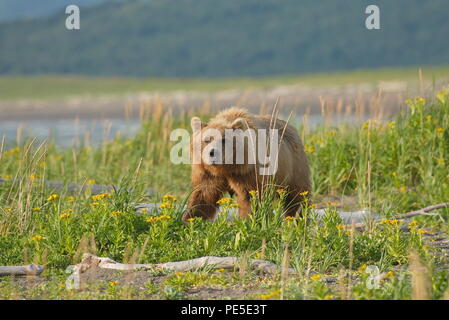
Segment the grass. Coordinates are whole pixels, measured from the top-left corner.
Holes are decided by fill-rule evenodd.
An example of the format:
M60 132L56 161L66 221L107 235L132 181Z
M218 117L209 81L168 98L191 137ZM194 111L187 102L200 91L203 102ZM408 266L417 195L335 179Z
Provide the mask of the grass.
M300 84L312 86L329 85L344 85L358 83L377 83L381 81L396 81L415 82L418 72L418 68L388 68L372 70L358 70L349 72L296 75L276 76L265 78L234 78L212 79L191 79L129 78L70 76L0 76L0 100L33 99L41 99L62 98L81 95L122 94L149 91L158 91L163 92L181 90L209 91L209 92L232 89L267 88L282 85ZM441 79L449 79L449 67L426 67L421 70L426 78Z
M181 223L182 208L190 192L189 178L190 168L185 165L173 165L169 160L170 145L169 134L173 128L188 128L190 113L181 114L175 118L161 106L154 106L138 134L132 138L118 138L95 149L87 145L78 149L60 149L52 143L36 145L32 139L11 148L0 147L0 174L7 182L0 185L0 265L39 263L47 267L44 275L52 276L48 281L30 286L8 278L0 278L0 297L9 298L78 299L105 298L156 298L175 299L190 298L192 288L218 287L226 293L229 287L238 287L229 295L244 298L271 299L409 299L415 297L438 299L449 296L448 286L447 259L432 246L428 233L438 231L447 237L449 226L449 209L440 210L438 216L422 216L406 223L393 218L395 214L441 202L447 202L449 197L449 92L441 92L433 99L414 98L407 101L408 109L389 123L369 121L360 126L319 127L310 131L301 125L298 130L304 141L311 166L313 181L313 202L308 204L303 216L284 220L284 192L275 189L252 199L253 214L251 219L230 221L226 220L226 211L234 207L235 199L225 198L222 202L223 208L215 224L196 219L187 224ZM295 268L301 276L284 278L282 274L263 277L242 266L239 272L220 272L212 270L179 274L148 274L148 281L137 288L127 285L126 280L115 281L106 279L81 290L67 290L65 268L79 261L83 251L130 263L157 263L195 258L208 255L263 259ZM386 216L380 223L371 223L366 231L357 231L344 226L335 208L344 208L343 197L356 198L357 207L367 207ZM42 179L121 185L116 192L95 196L88 192L74 196L63 193L57 194L43 187ZM135 214L132 204L141 201L165 203L157 216ZM317 204L327 207L327 213L322 220L318 220L313 209ZM160 192L149 200L142 191L149 187ZM373 267L383 275L373 279ZM320 200L327 197L338 199L329 203ZM245 296L237 295L240 291L251 292Z

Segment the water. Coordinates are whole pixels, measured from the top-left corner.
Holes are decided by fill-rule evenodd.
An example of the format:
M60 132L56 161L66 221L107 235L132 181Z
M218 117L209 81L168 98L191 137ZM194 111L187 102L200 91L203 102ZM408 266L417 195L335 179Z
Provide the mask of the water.
M16 121L0 121L0 140L5 137L7 146L17 141L18 136L22 142L27 138L34 137L40 142L46 140L52 140L59 146L64 148L77 146L88 143L90 145L97 146L104 142L111 140L118 134L124 137L130 137L136 134L140 128L140 120L134 120L115 119L109 120L75 120L61 119L59 120L38 120Z
M0 121L0 141L5 136L7 145L11 145L16 142L18 135L22 142L27 138L34 137L40 142L48 139L52 140L59 146L64 148L71 147L75 147L87 143L92 146L98 146L103 142L113 139L118 134L124 137L131 137L137 133L141 124L139 120L135 119L128 120L122 119L98 120L90 120L86 119L78 120L61 119L59 120L37 120L15 121ZM337 125L343 123L360 123L361 120L353 116L333 116L330 125ZM321 115L309 115L307 123L310 129L325 122ZM290 121L295 125L301 124L303 120L302 117L296 117ZM282 118L287 119L287 117Z

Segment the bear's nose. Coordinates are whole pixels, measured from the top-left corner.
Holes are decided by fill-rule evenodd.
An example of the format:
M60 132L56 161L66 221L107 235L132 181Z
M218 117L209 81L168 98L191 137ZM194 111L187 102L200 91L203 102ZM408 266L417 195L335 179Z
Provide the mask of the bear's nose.
M209 155L211 156L209 157L214 157L215 155L215 149L211 149Z

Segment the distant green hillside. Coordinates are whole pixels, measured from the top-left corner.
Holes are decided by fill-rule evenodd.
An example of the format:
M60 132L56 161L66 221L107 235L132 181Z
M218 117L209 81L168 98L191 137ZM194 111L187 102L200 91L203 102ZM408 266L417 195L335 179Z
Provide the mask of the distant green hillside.
M65 16L60 14L38 21L5 23L0 25L0 74L37 74L41 73L180 77L213 76L258 76L377 67L449 64L449 25L447 0L396 0L392 1L336 0L167 0L135 1L129 0L122 3L108 4L81 10L81 31L67 31L64 27ZM369 31L364 27L366 5L374 3L380 5L382 29L378 31Z

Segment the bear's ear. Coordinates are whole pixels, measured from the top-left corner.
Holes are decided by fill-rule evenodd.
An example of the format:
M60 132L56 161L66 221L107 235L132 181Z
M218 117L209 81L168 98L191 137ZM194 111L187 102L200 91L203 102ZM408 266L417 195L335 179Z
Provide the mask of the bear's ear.
M198 131L205 127L207 124L202 122L199 117L192 117L191 120L191 125L193 132Z
M241 129L243 130L248 129L248 125L247 121L243 118L238 118L232 122L231 127L234 129Z

